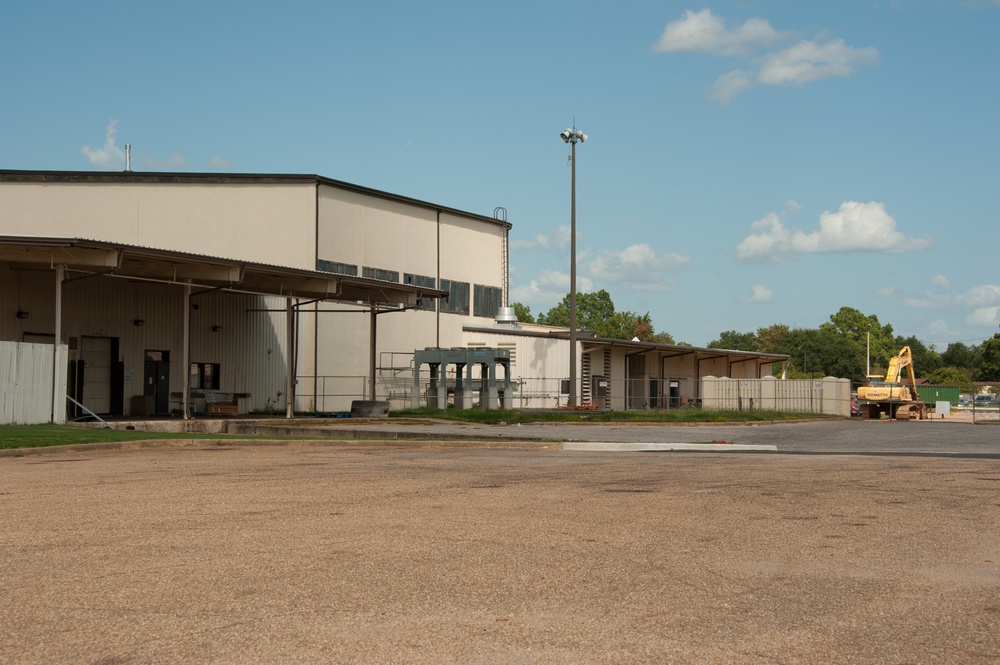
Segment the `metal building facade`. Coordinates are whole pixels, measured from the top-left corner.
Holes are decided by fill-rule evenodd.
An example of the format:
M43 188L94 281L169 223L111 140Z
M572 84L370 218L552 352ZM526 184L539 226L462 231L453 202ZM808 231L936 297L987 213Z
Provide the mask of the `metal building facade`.
M57 329L68 348L67 391L105 413L165 412L159 394L152 407L146 399L152 376L158 393L189 395L184 386L205 383L243 396L239 410L290 410L289 393L294 391L296 409L317 409L323 382L344 381L351 385L324 407L340 411L371 392L376 354L405 354L423 346L460 344L462 323L478 317L493 318L472 295L485 290L496 306L504 289L506 236L510 225L503 221L311 175L101 173L0 171L0 340L46 342ZM446 307L436 304L448 287L466 298L450 298Z

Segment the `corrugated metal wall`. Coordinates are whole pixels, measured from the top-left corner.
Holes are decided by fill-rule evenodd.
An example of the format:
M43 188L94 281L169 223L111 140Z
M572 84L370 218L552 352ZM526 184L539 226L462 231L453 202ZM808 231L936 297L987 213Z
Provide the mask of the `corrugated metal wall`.
M53 391L53 345L28 343L0 342L0 424L34 424L50 422L53 395L66 395L66 371L67 346L58 346L55 363L64 370L56 372L55 379L58 383ZM56 422L64 422L65 418L57 415ZM57 408L58 413L64 415L64 411Z
M144 282L105 277L92 277L63 284L63 342L68 345L68 358L71 363L80 359L82 337L117 338L119 353L115 359L123 364L123 412L129 414L132 397L144 394L146 351L156 351L169 353L169 392L180 394L187 368L182 366L184 286ZM270 406L284 410L286 366L285 299L217 291L200 293L194 289L190 321L190 355L192 363L218 363L221 377L219 391L251 394L241 405L241 412ZM52 335L54 331L54 272L3 269L0 273L0 287L5 293L0 338L16 342L35 335ZM28 318L18 319L14 314L17 308L29 312Z

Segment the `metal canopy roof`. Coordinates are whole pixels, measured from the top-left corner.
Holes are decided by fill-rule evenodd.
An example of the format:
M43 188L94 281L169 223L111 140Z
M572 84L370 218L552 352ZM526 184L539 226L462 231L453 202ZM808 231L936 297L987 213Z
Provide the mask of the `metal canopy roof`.
M790 355L781 354L677 345L598 337L591 331L581 330L578 340L586 354L603 348L615 347L633 351L637 353L652 352L659 352L665 357L678 357L692 354L699 360L707 360L717 358L727 358L734 362L742 362L750 360L758 360L764 363L776 363L790 360ZM569 333L568 329L561 328L543 331L515 329L509 326L468 324L464 326L464 330L507 335L537 337L553 337L568 340Z
M132 279L249 293L299 298L382 304L414 305L423 298L440 298L448 295L445 291L372 279L264 264L107 242L70 238L15 236L0 236L0 262L15 264L25 269L47 270L62 266L71 272L83 273L88 276L104 275Z

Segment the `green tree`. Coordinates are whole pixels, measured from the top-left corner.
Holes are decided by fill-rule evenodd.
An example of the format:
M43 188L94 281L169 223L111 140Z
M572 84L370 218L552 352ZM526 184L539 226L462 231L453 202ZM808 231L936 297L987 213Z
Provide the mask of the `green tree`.
M577 319L577 328L590 330L603 337L602 332L606 331L608 322L615 314L614 304L608 292L603 289L595 293L577 293L576 299ZM545 313L540 313L537 319L540 324L565 327L569 327L569 311L570 297L568 293L561 302Z
M718 339L713 341L708 344L708 348L713 348L730 350L751 351L758 351L760 341L757 334L752 332L742 333L732 330L721 332Z
M530 307L516 302L510 305L514 310L517 318L519 322L530 323L535 323L535 319L531 312Z
M641 315L628 311L617 312L609 293L603 289L593 293L577 293L577 328L593 331L599 337L618 339L631 339L638 337L641 341L659 343L674 343L668 333L656 333L648 313ZM544 313L538 315L537 322L541 324L565 327L569 327L569 305L570 297L568 293L560 303Z
M874 373L876 367L887 367L890 359L897 354L898 350L891 325L887 324L883 326L875 315L866 315L856 309L845 306L830 316L830 321L822 324L821 328L830 331L835 331L852 344L855 350L864 359L869 347L870 339L871 363Z
M757 330L758 346L757 351L764 353L787 353L781 350L786 347L786 340L791 331L789 327L785 324L775 324Z
M983 381L1000 381L1000 334L994 334L993 338L985 340L981 346L981 360L977 376L978 380Z
M971 392L973 387L973 378L972 373L969 369L948 366L937 369L926 377L934 384L946 386L960 386L963 392Z
M788 353L791 357L791 367L803 376L813 378L832 376L860 381L865 373L865 366L863 357L857 353L856 346L837 331L829 327L822 327L818 329L798 329L790 331L785 337L777 353Z
M674 344L674 340L668 333L655 331L651 318L648 312L642 315L629 311L615 313L608 331L607 337L631 340L637 338L643 342L666 344Z
M970 347L961 342L954 342L949 344L947 348L941 355L944 366L948 366L970 370L978 368L981 350L976 346Z

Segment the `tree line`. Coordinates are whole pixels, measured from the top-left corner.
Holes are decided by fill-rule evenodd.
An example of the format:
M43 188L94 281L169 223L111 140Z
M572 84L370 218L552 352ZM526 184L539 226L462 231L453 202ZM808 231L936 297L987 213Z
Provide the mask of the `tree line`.
M910 347L915 374L935 384L971 387L974 381L1000 381L1000 333L978 345L969 346L962 342L951 342L944 351L939 351L933 344L928 347L914 336L905 337L894 334L891 324L882 324L875 315L866 315L854 308L843 307L817 329L790 329L787 325L777 324L751 332L725 331L708 347L785 354L790 356L790 374L796 377L836 376L863 382L867 373L884 376L890 361L904 346Z
M933 345L927 346L914 336L895 335L891 324L882 324L876 315L867 315L852 307L842 307L816 329L791 328L785 324L774 324L752 332L724 331L707 346L711 348L789 355L789 378L812 378L834 376L862 382L868 373L884 376L890 360L904 346L910 346L916 375L939 385L958 385L969 389L975 381L1000 381L1000 333L976 346L953 341L941 352ZM599 337L668 344L676 344L669 333L656 331L648 313L640 314L629 311L617 311L609 293L603 289L594 293L577 293L577 327L594 332ZM569 293L558 305L535 317L527 306L519 303L512 304L519 321L565 327L569 325Z
M599 337L614 339L637 339L643 342L666 344L675 344L674 340L668 333L655 331L649 313L639 314L629 311L617 311L609 293L603 289L593 293L577 293L577 328L592 331ZM553 326L568 327L570 295L568 293L561 302L546 312L534 317L531 313L530 308L520 303L513 303L512 306L519 321Z

